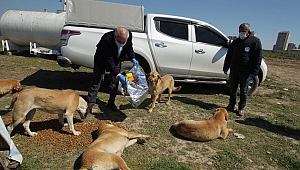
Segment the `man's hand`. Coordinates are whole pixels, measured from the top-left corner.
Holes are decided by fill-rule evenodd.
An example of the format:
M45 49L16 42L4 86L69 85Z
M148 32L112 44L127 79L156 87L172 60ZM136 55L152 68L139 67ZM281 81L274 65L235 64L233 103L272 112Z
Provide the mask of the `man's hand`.
M228 70L223 70L224 74L227 75Z
M122 74L119 78L120 81L122 85L126 85L126 77L123 75Z
M135 66L138 66L139 64L139 62L134 58L133 57L132 61Z
M257 77L256 76L256 75L251 73L249 76L251 78Z

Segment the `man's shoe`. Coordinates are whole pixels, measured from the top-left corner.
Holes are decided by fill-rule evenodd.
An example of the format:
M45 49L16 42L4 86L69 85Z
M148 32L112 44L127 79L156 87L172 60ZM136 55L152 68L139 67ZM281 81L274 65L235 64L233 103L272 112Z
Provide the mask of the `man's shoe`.
M94 103L88 103L88 108L84 116L86 118L89 113L93 114L92 113L92 110Z
M234 110L234 106L230 105L229 104L226 108L227 111L231 111L232 113Z
M115 111L119 110L118 109L116 105L114 104L108 103L107 106L110 110Z
M244 116L244 110L239 110L238 113L239 116Z

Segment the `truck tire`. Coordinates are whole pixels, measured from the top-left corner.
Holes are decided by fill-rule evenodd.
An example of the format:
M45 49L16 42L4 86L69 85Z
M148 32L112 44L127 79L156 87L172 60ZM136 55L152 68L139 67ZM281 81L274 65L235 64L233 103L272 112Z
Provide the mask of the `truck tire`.
M120 70L120 73L124 75L133 67L133 63L129 61L123 61L122 64L122 66ZM144 72L144 70L139 64L139 68Z
M259 80L258 76L254 77L253 79L249 81L248 86L248 96L254 95L256 92L259 85ZM237 93L239 96L240 92L240 86L238 86L238 90ZM230 82L227 82L228 87L230 88Z
M248 85L248 90L249 88L248 92L248 96L253 95L256 93L259 83L259 79L258 76L256 76L251 80L250 81Z

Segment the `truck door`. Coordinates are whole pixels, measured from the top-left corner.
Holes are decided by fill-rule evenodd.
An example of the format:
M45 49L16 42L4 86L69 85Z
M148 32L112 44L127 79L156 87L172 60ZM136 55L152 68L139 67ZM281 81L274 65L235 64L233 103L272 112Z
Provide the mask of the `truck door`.
M150 29L151 42L150 43L155 62L158 66L158 70L164 74L179 75L187 75L189 71L190 64L192 57L192 44L189 40L188 22L179 20L159 17L154 17L154 23Z
M227 39L223 37L216 32L204 26L194 25L194 30L192 31L195 38L194 37L193 44L193 56L192 60L189 74L192 76L198 76L198 75L210 77L225 77L225 75L222 70L224 61L226 55L227 49L225 46L227 46Z

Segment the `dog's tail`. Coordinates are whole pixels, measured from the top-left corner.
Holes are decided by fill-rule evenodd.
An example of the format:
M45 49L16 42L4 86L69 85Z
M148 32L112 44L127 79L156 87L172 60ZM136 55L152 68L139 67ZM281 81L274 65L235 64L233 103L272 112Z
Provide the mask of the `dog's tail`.
M179 86L177 87L173 87L172 91L176 92L177 91L178 91L183 87Z
M16 101L18 97L18 93L15 93L12 98L12 100L10 106L5 106L6 109L11 110L13 108L14 104Z

